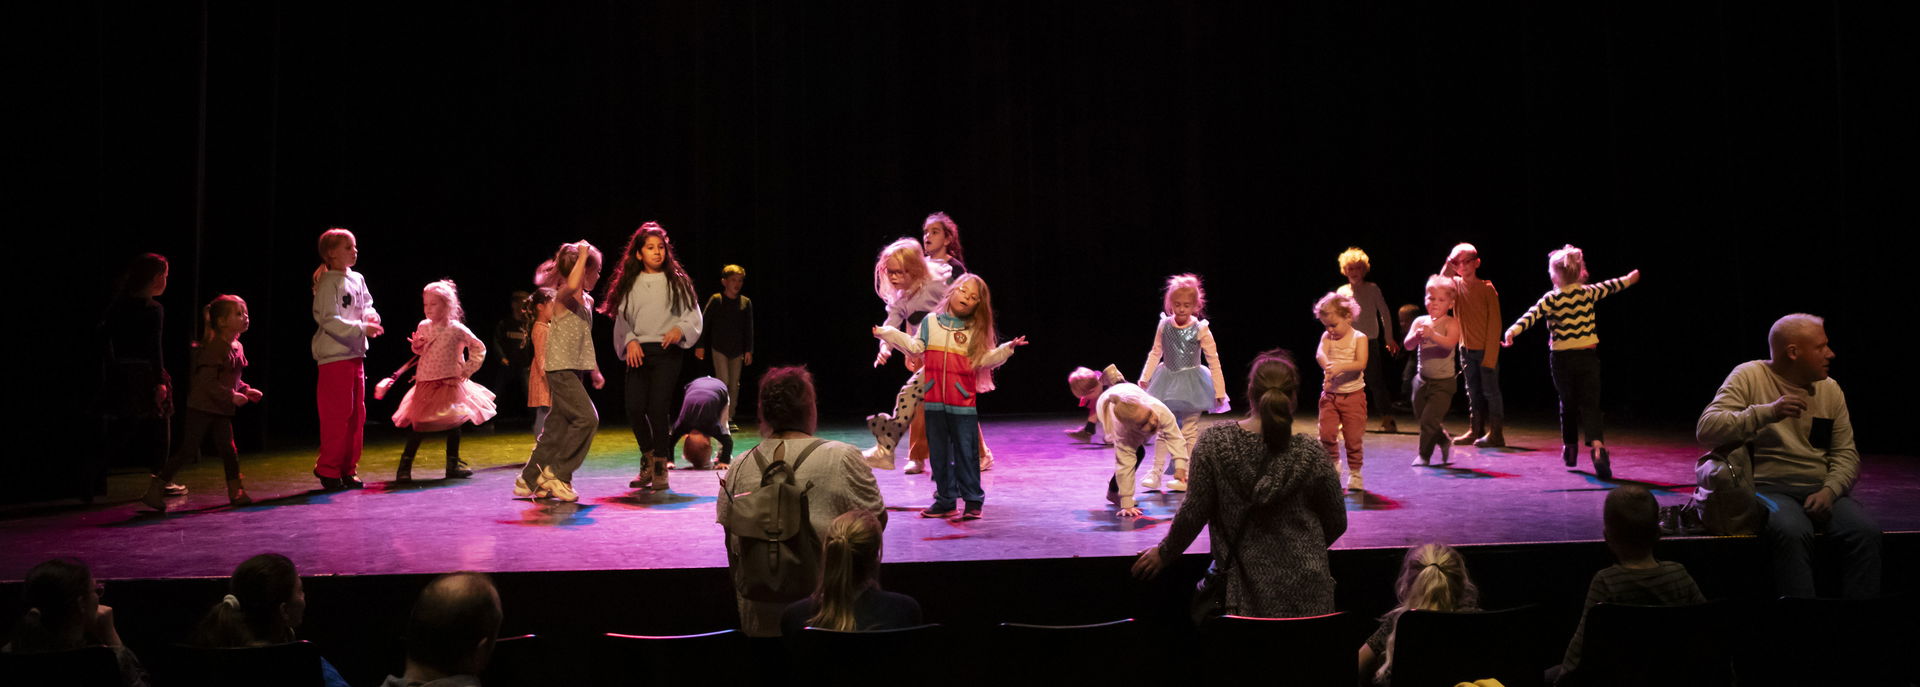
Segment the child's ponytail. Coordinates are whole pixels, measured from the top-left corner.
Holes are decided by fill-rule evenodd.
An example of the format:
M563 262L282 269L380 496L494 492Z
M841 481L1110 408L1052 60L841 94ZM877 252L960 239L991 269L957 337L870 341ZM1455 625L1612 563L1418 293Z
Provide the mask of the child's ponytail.
M876 586L881 544L881 526L871 512L856 509L838 516L829 526L823 548L821 582L812 598L816 604L816 613L806 621L808 626L840 631L859 630L855 609L860 594L868 588Z

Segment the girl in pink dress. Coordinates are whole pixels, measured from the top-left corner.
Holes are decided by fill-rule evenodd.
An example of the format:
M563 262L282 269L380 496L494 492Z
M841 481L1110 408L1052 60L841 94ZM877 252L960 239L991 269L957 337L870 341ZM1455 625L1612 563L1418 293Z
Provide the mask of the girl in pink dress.
M464 315L454 283L450 279L427 284L422 293L424 318L408 341L418 358L414 385L400 402L392 418L395 426L409 428L410 432L396 475L396 481L411 481L411 467L416 452L425 434L446 432L446 478L467 478L473 475L459 455L460 428L469 422L478 425L491 419L496 413L494 393L469 379L486 362L485 344L462 322Z

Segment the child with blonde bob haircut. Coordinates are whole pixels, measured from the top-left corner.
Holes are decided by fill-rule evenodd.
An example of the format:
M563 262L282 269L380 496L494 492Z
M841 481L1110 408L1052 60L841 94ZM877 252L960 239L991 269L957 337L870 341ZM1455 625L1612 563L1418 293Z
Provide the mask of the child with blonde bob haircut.
M977 396L992 388L991 370L1007 361L1016 347L1027 345L1025 336L997 345L990 291L982 278L971 273L957 279L932 317L921 326L917 335L910 335L890 326L873 327L872 334L889 345L924 361L920 374L926 381L923 406L936 491L934 504L920 514L926 518L945 518L953 514L955 499L965 502L962 520L981 519L984 494L979 482L980 466Z
M1206 303L1204 288L1198 275L1188 273L1168 277L1163 293L1163 310L1139 385L1166 405L1177 417L1188 448L1199 439L1199 417L1205 412L1224 413L1230 410L1218 349L1208 321L1202 317ZM1173 447L1163 443L1155 451L1153 467L1142 485L1148 489L1158 489L1166 458L1173 453ZM1187 489L1188 468L1185 456L1173 456L1172 478L1165 482L1166 490L1180 492Z
M1414 359L1417 369L1413 384L1413 410L1420 427L1418 452L1413 464L1417 466L1429 465L1435 448L1439 450L1440 464L1449 464L1453 444L1444 427L1444 419L1457 388L1457 348L1460 338L1459 325L1450 312L1460 293L1453 280L1435 274L1428 279L1425 289L1425 306L1428 314L1415 319L1409 327L1404 343L1407 350L1416 352Z
M1594 473L1602 479L1612 479L1610 455L1604 441L1604 426L1600 399L1601 379L1597 329L1597 301L1636 284L1640 278L1639 270L1595 285L1587 285L1588 274L1583 251L1569 244L1548 255L1548 274L1555 288L1545 293L1526 313L1505 331L1501 346L1510 348L1516 336L1544 318L1549 328L1550 367L1560 404L1560 423L1563 442L1563 462L1568 469L1576 466L1580 447L1580 436L1584 431Z
M876 293L886 305L886 318L882 326L898 329L910 336L917 332L924 318L939 307L948 290L947 282L934 278L920 243L913 238L900 238L884 248L876 261L874 277ZM924 430L914 430L924 394L919 359L910 356L905 363L912 375L897 393L892 413L882 413L868 416L867 423L876 440L876 445L862 453L868 463L877 469L891 470L895 468L894 450L901 437L913 429L918 437ZM874 365L882 367L890 358L893 350L882 341ZM924 472L924 465L919 460L910 460L907 475Z
M1105 431L1105 440L1114 447L1115 470L1109 484L1107 499L1120 507L1117 516L1123 518L1138 517L1144 513L1133 496L1135 474L1144 457L1146 443L1157 435L1161 447L1170 452L1178 466L1186 466L1192 447L1177 417L1167 405L1137 385L1126 382L1115 367L1110 365L1094 380L1096 389L1086 389L1087 378L1080 371L1092 372L1080 367L1070 379L1070 385L1079 396L1086 397L1084 391L1097 394L1092 405L1094 413ZM1149 482L1159 477L1156 473L1148 476Z
M821 582L813 595L789 606L781 617L782 636L795 637L806 627L843 631L867 631L906 628L921 624L921 608L916 600L907 595L884 591L879 585L879 571L882 560L884 524L869 511L858 508L838 515L824 531Z
M1374 684L1389 684L1391 676L1398 618L1409 610L1453 612L1478 611L1478 590L1469 577L1463 556L1453 547L1438 543L1429 543L1409 548L1395 587L1398 604L1382 618L1380 626L1358 651L1359 674L1371 677Z
M1364 376L1370 358L1367 336L1352 326L1354 315L1360 310L1353 297L1337 292L1328 292L1314 304L1314 315L1326 328L1316 349L1315 357L1325 374L1318 406L1318 422L1319 438L1329 457L1337 460L1340 438L1344 436L1348 471L1347 490L1363 491L1362 473L1364 432L1368 412Z

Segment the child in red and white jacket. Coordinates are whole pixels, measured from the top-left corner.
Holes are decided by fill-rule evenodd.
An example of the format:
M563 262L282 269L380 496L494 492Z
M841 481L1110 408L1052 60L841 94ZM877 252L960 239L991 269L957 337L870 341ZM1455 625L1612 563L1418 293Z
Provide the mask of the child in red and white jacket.
M980 519L985 495L980 486L977 401L978 394L992 389L991 369L1005 363L1015 347L1027 345L1026 337L1017 337L996 347L990 293L983 279L971 273L957 278L933 316L922 322L917 335L909 335L890 326L873 327L872 333L893 348L922 359L923 412L925 419L936 491L934 504L921 513L924 518L945 518L954 515L956 499L965 502L962 520Z

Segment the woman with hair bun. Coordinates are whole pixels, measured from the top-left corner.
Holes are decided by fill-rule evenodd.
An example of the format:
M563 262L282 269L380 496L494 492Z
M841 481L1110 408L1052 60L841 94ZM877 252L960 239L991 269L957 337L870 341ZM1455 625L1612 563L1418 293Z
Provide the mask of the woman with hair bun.
M1223 613L1259 617L1304 617L1334 612L1334 581L1329 572L1327 548L1347 530L1345 503L1331 461L1315 436L1291 433L1299 378L1290 353L1277 349L1260 354L1252 363L1246 400L1251 411L1239 422L1215 424L1204 431L1193 448L1190 490L1163 542L1142 552L1132 569L1137 578L1156 578L1169 559L1185 551L1205 525L1209 530L1213 560L1206 585L1220 584Z

